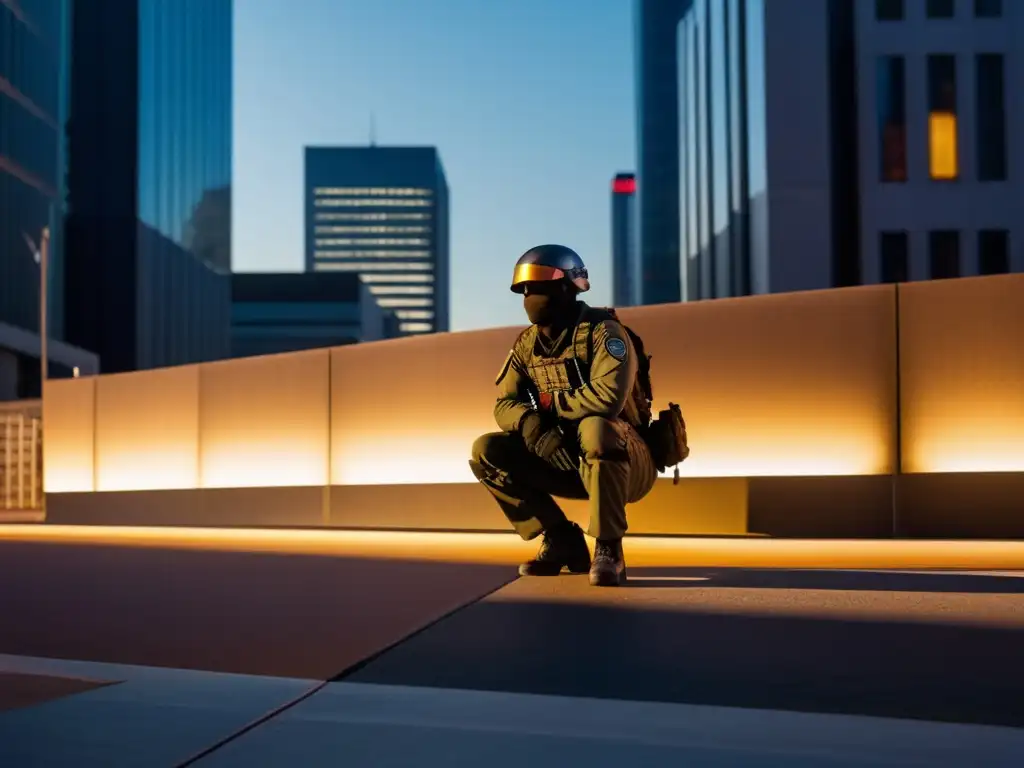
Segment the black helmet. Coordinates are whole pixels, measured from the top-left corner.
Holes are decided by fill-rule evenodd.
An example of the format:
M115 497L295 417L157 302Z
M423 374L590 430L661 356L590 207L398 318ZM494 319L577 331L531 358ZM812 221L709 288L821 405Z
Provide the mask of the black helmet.
M561 245L549 244L534 247L522 255L516 263L511 289L515 293L524 293L526 283L566 280L576 287L577 293L589 290L588 270L580 256L570 248Z

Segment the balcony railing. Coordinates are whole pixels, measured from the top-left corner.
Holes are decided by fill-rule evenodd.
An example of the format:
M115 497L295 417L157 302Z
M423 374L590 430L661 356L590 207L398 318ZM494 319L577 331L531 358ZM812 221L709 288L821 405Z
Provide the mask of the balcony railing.
M0 513L40 512L44 509L42 478L42 432L41 407L36 401L0 404Z

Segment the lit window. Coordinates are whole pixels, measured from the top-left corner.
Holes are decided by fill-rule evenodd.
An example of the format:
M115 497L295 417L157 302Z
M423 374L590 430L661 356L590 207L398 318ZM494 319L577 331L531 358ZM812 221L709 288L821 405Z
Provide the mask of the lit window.
M314 271L333 271L365 273L391 271L408 271L412 272L432 270L432 264L421 262L381 262L329 261L315 261L314 266Z
M434 318L434 312L429 310L396 310L394 314L400 319L407 320L429 320Z
M316 238L316 247L323 246L430 246L430 241L423 238L361 238L357 239L349 238Z
M415 273L403 274L380 274L376 273L364 275L363 280L368 283L428 283L434 281L434 274L419 274Z
M314 259L321 259L326 258L335 259L358 258L428 258L432 255L428 250L381 250L363 249L351 250L314 250Z
M355 213L323 212L317 212L314 217L318 221L392 221L429 220L432 215L427 213L407 212L377 212Z
M385 308L402 307L428 307L433 306L433 298L413 298L383 297L377 299L378 305Z
M433 331L433 326L431 323L419 322L404 322L399 325L400 330L406 332L411 332L420 333Z
M431 207L434 201L427 199L389 199L385 198L377 199L368 198L364 199L324 198L318 198L313 201L316 207Z
M372 295L433 295L434 291L433 286L427 285L370 285L370 291Z
M928 132L930 177L935 180L953 180L958 178L958 138L956 56L945 54L928 56L928 105L929 111Z
M433 190L426 188L394 187L315 187L314 196L352 196L356 195L365 196L428 196L433 194Z
M415 234L430 233L431 228L426 226L395 226L391 225L365 226L341 226L323 225L315 227L315 233L320 234Z
M957 131L957 120L955 115L946 113L931 113L929 117L930 165L931 178L939 180L951 180L958 178Z

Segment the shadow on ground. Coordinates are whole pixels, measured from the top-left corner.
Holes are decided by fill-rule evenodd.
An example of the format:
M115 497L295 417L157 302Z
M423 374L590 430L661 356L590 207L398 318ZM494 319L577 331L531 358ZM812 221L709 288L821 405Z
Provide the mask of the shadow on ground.
M997 577L948 577L944 575L828 573L696 569L671 572L671 576L701 580L636 582L632 589L594 590L576 577L522 580L463 610L345 676L345 681L776 709L1024 726L1024 709L1019 705L1024 673L1019 660L1024 628L1024 598ZM1015 594L949 595L946 590L966 591L973 578L989 592ZM675 587L645 591L643 587L661 583Z
M977 574L934 572L827 570L811 570L722 568L660 569L631 568L628 575L634 578L627 585L633 588L667 588L680 589L688 586L754 589L838 590L845 591L886 591L973 594L1024 594L1024 571L1019 575Z

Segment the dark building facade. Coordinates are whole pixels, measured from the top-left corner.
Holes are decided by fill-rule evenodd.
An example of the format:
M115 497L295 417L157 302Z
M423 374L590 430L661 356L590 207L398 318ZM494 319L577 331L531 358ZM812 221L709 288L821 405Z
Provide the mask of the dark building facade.
M403 336L449 330L449 236L448 187L438 151L433 147L307 147L305 153L305 261L307 272L344 272L360 274L383 309L395 312Z
M677 26L692 0L635 0L635 53L638 199L639 215L639 242L642 271L641 295L643 305L676 302L681 300L680 257L680 221Z
M612 181L611 208L611 251L613 282L613 304L618 307L638 306L642 304L637 224L636 179L634 173L618 173Z
M232 166L232 106L233 0L88 0L77 5L73 25L73 56L69 134L69 202L66 229L66 284L75 286L65 296L67 340L98 353L105 373L214 360L230 355L230 190Z
M20 0L16 2L0 2L0 399L39 395L40 266L32 255L41 245L43 227L49 227L48 268L48 338L59 340L63 335L63 221L65 190L65 126L68 109L70 49L71 0ZM50 345L51 374L60 375L85 361L76 358L72 361L65 353L74 351L57 342Z
M395 333L394 315L381 309L358 274L349 272L307 272L303 273L258 273L236 274L232 275L232 357L240 357L280 353L344 345L387 338Z
M687 300L695 300L844 286L858 283L858 125L853 16L854 0L807 3L802 0L693 0L678 27L681 214L681 271Z

